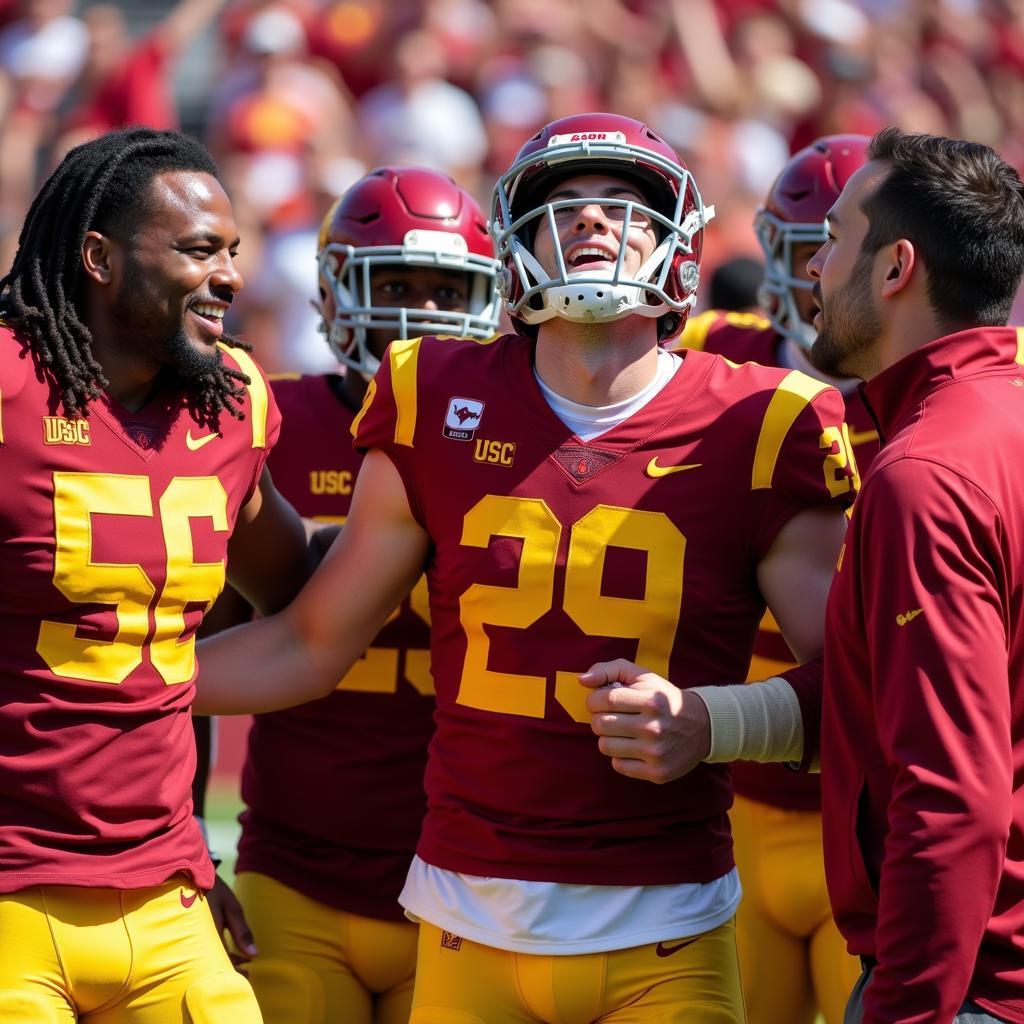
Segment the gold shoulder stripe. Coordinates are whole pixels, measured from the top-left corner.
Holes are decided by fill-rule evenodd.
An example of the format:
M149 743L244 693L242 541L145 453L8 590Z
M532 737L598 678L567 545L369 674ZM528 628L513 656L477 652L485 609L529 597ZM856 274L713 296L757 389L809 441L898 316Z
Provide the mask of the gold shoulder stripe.
M417 338L392 342L389 351L392 387L397 411L394 436L394 443L412 447L416 424L417 412L417 366L421 339Z
M688 319L677 342L672 348L676 351L685 349L703 351L705 347L710 329L720 315L716 310L710 310Z
M454 334L438 334L433 336L438 340L443 341L470 341L479 345L485 346L494 343L504 336L502 332L499 332L483 338L466 336Z
M372 378L364 395L362 404L359 411L352 421L350 428L350 432L353 437L357 436L358 430L362 420L368 411L377 393L377 389L376 378Z
M863 431L850 431L850 444L855 447L865 443L878 440L879 435L876 430L871 429Z
M751 486L752 490L771 488L776 465L782 446L789 431L800 414L814 398L830 386L798 371L791 371L779 384L769 403L763 419L754 458Z
M1020 365L1024 365L1024 327L1018 326L1016 329L1017 345L1017 349L1015 358L1015 362Z
M278 372L276 373L268 373L267 378L270 382L288 380L301 380L302 374L298 372Z
M725 312L725 319L726 323L737 328L752 329L763 332L772 329L772 324L767 318L757 313L730 312Z
M250 384L246 386L250 396L251 412L252 448L259 449L266 447L266 431L269 402L267 385L260 371L252 357L242 349L218 343L218 347L237 364L239 368L250 378Z

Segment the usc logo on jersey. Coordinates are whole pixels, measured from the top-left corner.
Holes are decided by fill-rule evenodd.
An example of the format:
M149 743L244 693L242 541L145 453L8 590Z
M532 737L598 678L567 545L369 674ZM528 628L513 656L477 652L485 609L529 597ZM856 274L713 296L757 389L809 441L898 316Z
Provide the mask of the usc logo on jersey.
M63 444L87 446L91 444L90 435L90 426L88 421L80 418L70 419L59 416L44 416L43 420L44 432L44 444L49 445L59 445Z
M483 439L476 439L474 454L474 460L478 462L507 466L512 466L517 445L513 442L505 442Z
M310 492L314 495L320 496L325 495L348 495L352 493L353 485L353 475L351 471L345 470L314 470L309 472L310 484Z

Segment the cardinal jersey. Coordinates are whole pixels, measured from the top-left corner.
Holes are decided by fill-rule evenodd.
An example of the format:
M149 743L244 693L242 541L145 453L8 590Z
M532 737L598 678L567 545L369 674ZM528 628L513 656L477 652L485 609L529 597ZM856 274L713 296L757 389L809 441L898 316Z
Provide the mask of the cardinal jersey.
M412 511L434 542L428 572L438 722L427 770L428 813L417 853L431 865L468 874L554 882L627 885L710 881L733 867L727 817L732 792L727 766L701 765L685 779L658 787L618 775L597 748L577 675L597 660L628 657L684 686L743 678L764 604L756 586L756 567L787 520L805 507L848 504L855 484L842 436L842 404L837 392L804 376L690 352L670 383L643 410L589 444L572 435L546 404L533 374L531 341L511 334L484 344L431 339L394 343L354 425L359 448L382 448L402 475Z
M264 873L317 901L355 914L382 919L405 920L397 901L426 811L423 778L428 743L433 730L433 684L430 674L426 582L422 580L331 697L292 709L256 717L249 738L249 753L243 774L243 796L248 806L239 851L238 869ZM337 377L321 376L274 380L272 385L283 416L282 434L269 463L277 487L303 516L340 522L347 514L361 458L347 441L353 414L336 395Z
M224 586L227 543L240 509L254 489L280 422L261 371L243 351L223 348L224 359L250 375L242 421L222 415L219 433L193 421L178 390L157 394L142 411L129 412L103 397L92 402L87 419L60 416L55 390L30 354L5 328L0 333L0 586L0 893L43 884L128 888L156 886L183 869L200 888L213 884L213 870L191 811L190 789L196 761L189 713L196 671L193 637L204 613Z
M768 366L779 366L779 350L783 341L767 319L755 314L709 311L689 320L679 341L680 348L701 350L718 354L736 363L755 362ZM820 775L792 772L784 766L737 762L733 767L733 780L736 793L772 806L797 810L820 810ZM762 680L779 674L796 663L772 615L767 612L759 629L748 676L749 680ZM858 391L846 396L845 418L848 432L847 438L859 472L863 474L880 448L877 431Z

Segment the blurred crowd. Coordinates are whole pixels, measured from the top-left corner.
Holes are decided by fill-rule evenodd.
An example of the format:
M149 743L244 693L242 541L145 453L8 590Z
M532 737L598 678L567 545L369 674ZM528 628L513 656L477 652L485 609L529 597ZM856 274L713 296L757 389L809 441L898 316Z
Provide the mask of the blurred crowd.
M586 109L606 109L646 120L680 151L717 216L706 239L705 278L735 288L756 277L752 212L789 154L823 133L873 131L886 124L971 138L990 144L1017 167L1024 167L1024 0L184 0L172 5L152 0L144 34L129 31L142 0L76 6L73 0L0 0L0 266L9 267L25 211L42 178L73 144L123 124L181 127L174 83L182 64L199 72L194 41L207 41L201 68L209 85L199 130L216 157L236 211L243 242L240 257L247 284L235 307L233 328L251 341L268 369L314 372L331 368L310 301L315 296L317 227L331 200L367 169L385 163L417 163L444 170L488 204L492 184L525 139L549 120Z

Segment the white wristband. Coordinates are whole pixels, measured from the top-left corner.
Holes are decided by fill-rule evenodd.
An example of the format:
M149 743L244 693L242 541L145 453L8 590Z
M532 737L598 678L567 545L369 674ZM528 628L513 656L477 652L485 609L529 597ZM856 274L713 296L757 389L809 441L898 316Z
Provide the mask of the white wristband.
M773 677L761 683L723 686L702 686L690 688L685 692L697 694L708 708L711 726L711 749L706 761L710 763L722 763L743 760L763 762L800 762L803 753L804 733L799 701L794 690L786 680L780 677Z

